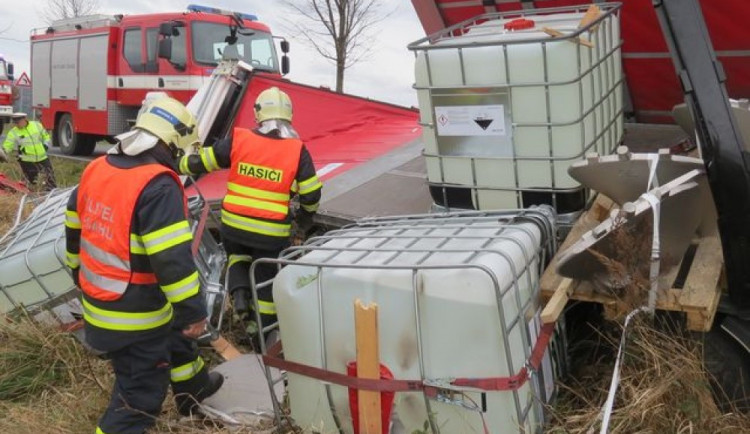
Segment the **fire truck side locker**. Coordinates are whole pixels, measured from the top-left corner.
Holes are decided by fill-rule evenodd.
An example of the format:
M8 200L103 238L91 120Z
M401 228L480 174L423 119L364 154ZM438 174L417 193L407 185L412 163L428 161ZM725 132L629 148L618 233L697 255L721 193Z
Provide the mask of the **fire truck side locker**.
M42 111L42 123L49 129L53 129L53 143L61 148L63 153L71 155L89 155L96 145L98 125L107 125L109 120L107 101L107 81L111 66L109 51L110 42L115 39L116 27L111 27L114 17L97 16L89 19L86 31L69 32L65 27L59 28L59 37L53 32L51 37L33 36L31 42L32 56L32 69L35 79L33 83L33 106Z

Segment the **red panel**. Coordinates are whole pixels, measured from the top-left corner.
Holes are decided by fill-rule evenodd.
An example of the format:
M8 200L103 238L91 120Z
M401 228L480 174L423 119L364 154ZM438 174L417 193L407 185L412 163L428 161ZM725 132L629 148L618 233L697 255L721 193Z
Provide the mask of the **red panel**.
M447 26L451 26L460 22L471 19L486 12L483 6L468 6L466 7L451 9L441 9L442 13Z
M746 0L724 0L720 1L712 0L701 0L702 10L715 50L748 50L750 47L750 29L748 28L747 19L750 15L750 3Z
M432 34L442 30L445 26L445 24L437 6L434 2L422 0L412 0L412 4L414 8L426 34Z
M571 6L575 6L583 4L591 4L593 0L543 0L539 1L535 1L534 4L536 8L549 8Z
M652 0L629 0L623 3L620 20L622 29L623 47L623 52L667 52L667 48L660 25L652 4Z
M728 79L726 83L727 92L731 98L746 98L750 97L750 58L746 57L719 57Z
M253 78L237 117L236 125L248 128L255 127L253 104L257 95L268 87L277 86L290 95L294 109L293 124L313 157L318 171L327 166L328 173L320 177L325 180L387 153L420 137L421 129L418 124L418 111L299 84L264 75ZM200 179L198 183L202 193L212 200L222 199L225 193L226 173L222 171Z
M629 58L624 60L624 68L634 107L638 111L649 110L668 111L676 104L684 100L670 58L654 59L639 59ZM750 28L743 19L750 16L750 1L742 0L701 0L705 20L716 51L750 51ZM644 53L667 53L668 49L651 0L627 0L622 2L621 17L623 44L623 52L636 55ZM750 97L750 56L719 56L727 75L727 89L731 98ZM482 7L467 6L440 9L446 24L451 25L485 12ZM591 0L539 0L534 2L535 6L541 8L586 4ZM662 116L651 116L639 119L659 122L669 119ZM440 6L456 2L451 0L431 0Z
M74 100L61 100L51 99L49 109L41 109L41 119L43 126L49 130L54 129L54 123L58 113L70 113L73 118L73 123L75 131L79 133L100 134L106 134L107 122L107 111L82 110L78 110L78 101Z
M633 103L636 110L654 110L669 111L677 103L682 101L683 97L671 59L629 59L624 68Z

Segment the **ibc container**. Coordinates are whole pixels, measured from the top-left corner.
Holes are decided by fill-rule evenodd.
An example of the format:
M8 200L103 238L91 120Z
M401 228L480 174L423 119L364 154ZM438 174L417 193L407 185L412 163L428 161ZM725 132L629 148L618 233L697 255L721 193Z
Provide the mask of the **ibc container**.
M0 313L8 312L18 307L32 307L60 296L74 289L75 285L65 266L65 232L64 219L67 202L71 189L54 191L39 202L28 217L19 225L6 234L0 246Z
M596 21L578 28L587 6L539 9L480 15L410 44L408 48L415 52L415 87L418 97L428 179L435 200L439 205L487 209L508 209L548 202L561 214L582 209L586 195L583 187L567 174L567 168L588 152L611 153L621 140L623 132L622 76L620 50L619 3L599 4L602 14ZM544 32L544 28L556 30L565 36L553 38ZM580 36L591 42L592 48L576 42Z
M506 377L517 373L529 357L539 332L539 275L546 261L554 252L554 216L550 207L508 212L478 212L372 219L311 239L306 245L288 249L277 260L261 260L285 265L272 283L285 359L345 374L347 363L356 360L354 329L354 300L378 304L380 360L397 379L440 381L458 377ZM455 387L451 396L429 397L418 392L396 393L392 416L401 428L393 432L414 432L428 423L435 432L451 433L472 432L540 432L544 416L542 406L555 391L552 363L548 354L539 372L532 374L531 380L516 391L494 391L481 393L475 389ZM353 432L347 388L288 372L287 388L292 418L306 432Z
M40 311L46 309L52 309L57 320L65 322L74 320L70 312L81 314L78 290L65 263L66 250L65 235L65 214L66 206L73 188L52 191L43 197L30 201L35 207L23 221L19 222L0 238L0 315L18 308ZM194 258L204 294L207 300L209 318L214 319L214 308L222 305L225 291L219 283L226 256L207 229L203 234ZM202 202L192 199L188 204L191 216L190 224L194 234L200 228L196 217L200 215ZM222 321L221 316L214 323Z

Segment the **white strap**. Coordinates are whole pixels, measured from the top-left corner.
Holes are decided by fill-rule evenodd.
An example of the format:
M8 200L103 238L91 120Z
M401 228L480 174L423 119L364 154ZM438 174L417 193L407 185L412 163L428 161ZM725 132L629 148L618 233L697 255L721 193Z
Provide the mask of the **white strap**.
M608 428L613 408L615 396L619 384L620 376L620 366L624 352L623 352L627 339L628 327L633 317L640 312L654 314L658 288L658 280L660 264L660 237L659 233L660 207L661 201L653 194L647 192L641 196L650 203L653 214L653 235L651 255L650 280L650 286L648 304L640 307L630 312L626 317L620 342L613 374L607 398L607 399L598 418L603 421L600 429L600 434L607 434ZM652 166L652 177L656 165Z
M658 289L658 279L660 267L660 233L659 229L660 215L660 208L661 200L651 193L646 193L641 196L650 203L653 215L653 234L651 255L650 280L650 287L648 301L648 311L653 314L655 308Z
M633 317L640 312L644 312L648 309L644 306L631 311L627 316L624 324L613 374L606 402L605 403L599 416L602 421L600 432L600 434L605 434L607 433L614 403L615 395L619 384L620 376L620 365L623 357L625 344L627 340L628 327Z
M658 166L659 160L659 154L653 153L647 154L648 158L649 174L648 183L645 191L647 192L651 190L660 186L656 172Z

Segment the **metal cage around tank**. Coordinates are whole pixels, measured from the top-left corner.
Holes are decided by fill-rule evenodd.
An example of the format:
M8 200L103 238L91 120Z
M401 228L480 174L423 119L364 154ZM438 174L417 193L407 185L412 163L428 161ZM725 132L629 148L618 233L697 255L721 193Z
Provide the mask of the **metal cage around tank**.
M430 315L426 293L425 274L443 270L477 273L488 278L487 292L494 301L493 311L499 326L494 332L505 352L497 355L496 366L511 374L524 367L531 354L539 324L539 275L556 249L554 214L549 207L535 207L531 209L487 212L472 211L367 219L309 240L305 245L292 247L284 251L278 259L262 259L252 262L251 275L256 311L258 291L273 285L276 308L279 313L279 323L262 324L259 314L256 319L266 333L280 326L285 348L298 346L288 338L296 333L313 333L318 337L302 345L317 345L321 356L315 360L296 360L285 351L285 359L327 370L340 368L327 354L334 345L346 347L350 344L330 337L332 319L339 313L325 301L333 291L334 273L344 271L354 273L407 273L410 277L411 306L407 308L413 321L410 332L415 332L415 350L418 356L417 382L444 388L437 396L422 396L427 421L432 432L440 432L443 421L434 406L446 405L491 419L490 413L505 411L499 408L481 408L483 397L475 388L451 386L449 378L431 378L423 348L434 344L434 338L426 337L423 319ZM543 378L540 371L530 372L531 386L525 391L491 392L513 394L508 419L517 422L518 428L506 432L540 431L544 420L543 405L555 393L546 388L564 366L564 341L555 340L557 361L548 366L550 378ZM254 270L259 264L274 264L296 282L296 292L308 291L315 305L305 304L307 322L298 330L288 322L290 308L280 296L280 274L272 281L256 282ZM325 389L325 403L321 402L326 419L335 421L326 430L350 432L349 409L336 404L344 387L321 381L314 387ZM292 382L288 372L280 376L274 368L265 367L272 396L276 397L273 386L285 380L289 388ZM497 276L496 270L481 263L491 257L494 264L503 263L511 271L509 276ZM314 398L297 396L288 388L292 411L290 416L295 417L295 404ZM521 354L511 354L510 335L521 337ZM286 415L279 400L275 398L274 405L279 424ZM295 269L307 269L310 275L297 280ZM266 344L261 338L260 344L263 355L268 355ZM381 341L388 341L387 331L380 330ZM454 262L445 258L455 254L462 259ZM490 430L499 425L497 419L489 422ZM522 296L523 287L529 291L526 297ZM506 310L511 302L513 312ZM464 244L476 247L455 247ZM387 318L394 319L392 310ZM377 290L387 291L387 285Z
M590 5L524 10L485 14L462 22L414 42L407 46L416 56L416 81L429 185L435 202L441 206L480 209L520 208L542 203L551 204L560 215L582 210L588 193L567 175L567 167L592 151L604 155L615 149L623 135L623 80L620 49L619 3L596 3L602 12L596 19L576 28L563 20L578 21ZM463 109L465 114L479 113L475 107L494 107L497 123L504 123L505 134L475 136L441 130L441 121L450 122L450 110L457 118ZM529 20L536 23L536 28L514 31L504 27L515 20ZM554 38L542 32L546 24L554 29L557 22L560 30Z

